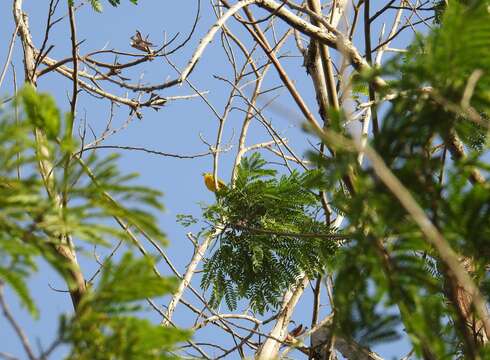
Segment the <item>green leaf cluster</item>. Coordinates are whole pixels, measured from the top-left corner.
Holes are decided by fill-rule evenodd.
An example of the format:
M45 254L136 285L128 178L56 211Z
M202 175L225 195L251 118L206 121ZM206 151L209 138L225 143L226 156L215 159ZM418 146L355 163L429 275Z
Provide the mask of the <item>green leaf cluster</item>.
M336 241L316 234L327 235L333 231L322 221L317 219L320 209L318 197L310 188L319 174L313 170L303 173L293 172L289 175L277 176L276 171L266 167L266 163L257 152L249 158L245 158L239 166L234 189L222 189L218 194L218 203L207 208L204 215L214 228L223 228L218 237L219 246L205 263L202 286L206 289L212 286L211 302L215 307L224 298L229 308L234 309L239 299L246 298L254 309L260 312L278 306L282 295L303 273L313 277L322 271L337 247Z
M60 114L53 98L47 94L38 94L34 88L30 85L28 85L21 91L20 96L27 114L27 119L32 122L32 126L42 129L50 139L54 139L59 135L61 123Z
M147 298L164 295L176 290L178 284L176 279L171 279L158 277L153 271L154 262L148 257L136 259L128 252L118 264L108 263L104 266L101 279L97 288L88 296L84 298L75 316L71 318L61 318L60 335L63 341L72 345L70 359L175 359L179 358L173 353L175 343L184 341L189 338L190 332L153 324L150 320L138 318L137 313L142 311L141 301Z
M418 36L405 55L396 58L374 74L394 79L380 94L398 94L380 120L381 130L370 144L408 190L452 247L462 258L471 259L470 274L489 301L488 276L490 230L490 188L488 181L488 137L490 106L490 14L488 1L452 1L441 17L441 24L426 37ZM413 220L368 164L363 167L357 165L355 155L340 150L338 156L328 160L316 159L322 164L330 184L338 183L350 168L355 175L355 192L348 194L331 187L325 189L335 194L333 203L348 219L347 232L351 240L337 252L335 266L335 317L336 331L343 336L351 336L366 344L390 340L397 336L401 325L410 338L417 356L427 359L485 358L485 348L481 347L482 331L462 322L457 310L452 275ZM462 140L467 157L451 158L448 145L456 135ZM471 172L476 169L487 178L483 183L470 183ZM470 80L475 75L478 79L472 84ZM474 113L480 118L477 122Z
M60 246L75 246L78 253L87 245L111 247L122 241L131 246L134 240L127 230L136 235L144 234L163 244L166 240L157 223L154 212L161 209L161 192L133 184L137 174L121 174L118 169L116 156L100 158L93 153L80 152L78 143L71 137L72 117L67 115L63 118L52 97L29 86L20 91L14 106L22 106L23 113L16 121L9 111L0 115L0 283L9 285L32 315L39 314L27 285L30 275L36 272L39 259L44 259L70 283L71 266L58 250ZM95 290L89 285L73 318L63 318L60 329L60 339L71 347L70 359L172 359L171 351L176 343L189 337L188 333L177 329L161 327L137 316L143 299L168 294L175 290L177 280L158 277L153 271L154 261L150 258L134 259L128 252L116 266L109 260L102 265L102 275Z
M0 244L0 279L10 285L18 295L23 303L32 314L37 314L37 310L25 284L25 277L37 269L34 259L39 253L39 248L26 239L35 239L35 234L29 231L29 213L43 213L48 205L42 203L39 192L41 185L40 180L32 175L21 180L18 176L18 170L21 165L33 166L35 158L28 150L34 145L28 135L30 128L29 124L23 123L16 125L6 121L5 114L1 114L2 118L0 122Z

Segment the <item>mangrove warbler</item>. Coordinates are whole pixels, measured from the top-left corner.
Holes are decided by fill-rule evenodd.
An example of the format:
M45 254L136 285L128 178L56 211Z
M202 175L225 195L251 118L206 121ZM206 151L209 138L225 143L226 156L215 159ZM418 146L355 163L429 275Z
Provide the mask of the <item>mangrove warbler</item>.
M217 184L217 188L216 186L214 176L210 173L203 173L204 181L206 186L210 191L215 192L220 190L227 187L226 186L226 185L222 180L218 179Z

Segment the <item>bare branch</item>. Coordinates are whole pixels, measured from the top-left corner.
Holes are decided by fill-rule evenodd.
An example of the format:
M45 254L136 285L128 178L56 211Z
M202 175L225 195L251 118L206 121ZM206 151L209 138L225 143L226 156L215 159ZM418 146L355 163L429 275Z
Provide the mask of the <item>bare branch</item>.
M24 332L13 316L5 300L4 295L4 283L0 279L0 306L2 309L4 315L8 321L11 325L22 344L23 347L27 355L30 360L36 360L36 356L35 356L31 347L28 339Z

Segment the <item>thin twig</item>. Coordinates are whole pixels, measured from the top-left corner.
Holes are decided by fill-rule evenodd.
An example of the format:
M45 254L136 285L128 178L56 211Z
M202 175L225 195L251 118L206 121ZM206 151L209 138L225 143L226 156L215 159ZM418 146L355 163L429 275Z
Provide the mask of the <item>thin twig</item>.
M2 72L0 76L0 89L1 87L3 82L8 68L9 63L10 63L15 43L15 39L16 39L20 24L17 24L17 25L13 33L10 41L8 50L4 66L2 70Z
M6 318L11 325L18 337L21 342L24 349L27 355L30 360L37 360L31 347L28 339L26 335L22 329L13 316L5 300L4 295L4 283L0 279L0 305L3 311L3 313Z

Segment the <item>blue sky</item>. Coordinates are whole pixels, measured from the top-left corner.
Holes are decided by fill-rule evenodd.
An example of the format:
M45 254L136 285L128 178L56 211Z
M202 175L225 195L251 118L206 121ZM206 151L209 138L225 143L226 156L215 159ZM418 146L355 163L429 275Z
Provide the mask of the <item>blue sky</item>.
M189 159L178 159L131 151L121 152L120 166L123 172L138 172L141 176L137 182L163 191L166 211L157 216L170 242L168 252L182 273L192 253L192 247L185 235L188 230L176 223L176 214L200 215L200 202L212 203L214 196L202 185L201 172L213 170L211 156ZM196 9L196 1L141 1L137 7L124 0L119 8L113 8L106 2L102 14L95 13L88 5L82 6L77 13L77 27L79 40L84 40L80 47L81 54L105 47L135 52L129 46L130 38L137 29L157 44L180 32L177 42L185 37L193 22ZM203 153L209 150L202 139L214 144L218 121L200 99L173 101L159 111L143 110L144 119L133 119L126 128L108 139L104 144L143 147L159 151L184 155ZM72 312L69 296L51 289L65 289L62 280L42 262L39 273L33 276L29 284L33 295L40 305L41 318L34 321L17 303L17 299L7 292L9 303L36 348L37 338L45 347L55 337L59 314ZM201 90L210 92L206 96L220 110L231 88L211 75L230 76L230 69L225 62L218 37L208 48L189 80ZM273 112L267 113L279 131L288 138L295 149L302 155L308 146L298 113L292 106L291 98L283 91L279 91L280 97L277 101L291 116ZM78 124L86 120L96 134L101 134L110 115L110 103L81 93L77 117ZM204 2L196 33L186 47L170 59L182 70L200 39L214 21L209 4ZM294 51L284 64L314 113L317 109L310 82L306 80L301 58ZM54 73L38 80L39 89L54 95L63 111L69 111L70 82ZM31 29L35 43L39 46L43 38L48 0L25 0L24 8L30 17ZM136 78L143 72L142 82L160 82L178 75L160 58L151 63L130 73ZM49 43L56 45L49 55L57 60L71 55L68 22L63 20L54 29ZM0 6L3 21L0 25L0 38L3 44L0 50L0 65L4 63L8 41L15 27L11 15L11 1L1 1ZM0 329L0 350L24 358L19 341L5 324L2 317ZM236 111L231 117L225 130L224 141L235 145L243 116ZM219 171L221 177L228 181L235 152L233 148L221 155ZM386 357L408 352L409 348L406 342L375 348ZM184 327L192 325L194 318L179 305L175 322ZM90 248L86 248L88 256L79 259L87 277L95 270ZM261 126L253 125L249 138L254 140L248 144L269 140ZM120 126L127 120L129 112L126 107L114 108L114 126ZM193 93L188 85L161 92L161 96L189 95ZM21 48L17 39L14 58L18 79L22 79ZM0 90L1 96L13 93L12 74L10 70ZM310 312L308 307L300 306L294 318L309 325ZM213 339L213 328L197 334L200 339ZM250 39L239 26L232 27L248 44ZM271 86L280 84L276 76L272 76L267 82ZM114 87L107 88L122 96L126 93ZM66 5L61 3L59 15L66 13ZM161 273L170 274L168 268L161 264ZM308 290L305 295L306 304L312 299ZM107 254L107 249L97 249L99 255ZM400 41L407 41L412 35L403 35ZM100 154L108 154L114 150L101 150ZM159 320L149 311L146 316ZM193 298L186 293L186 298Z

